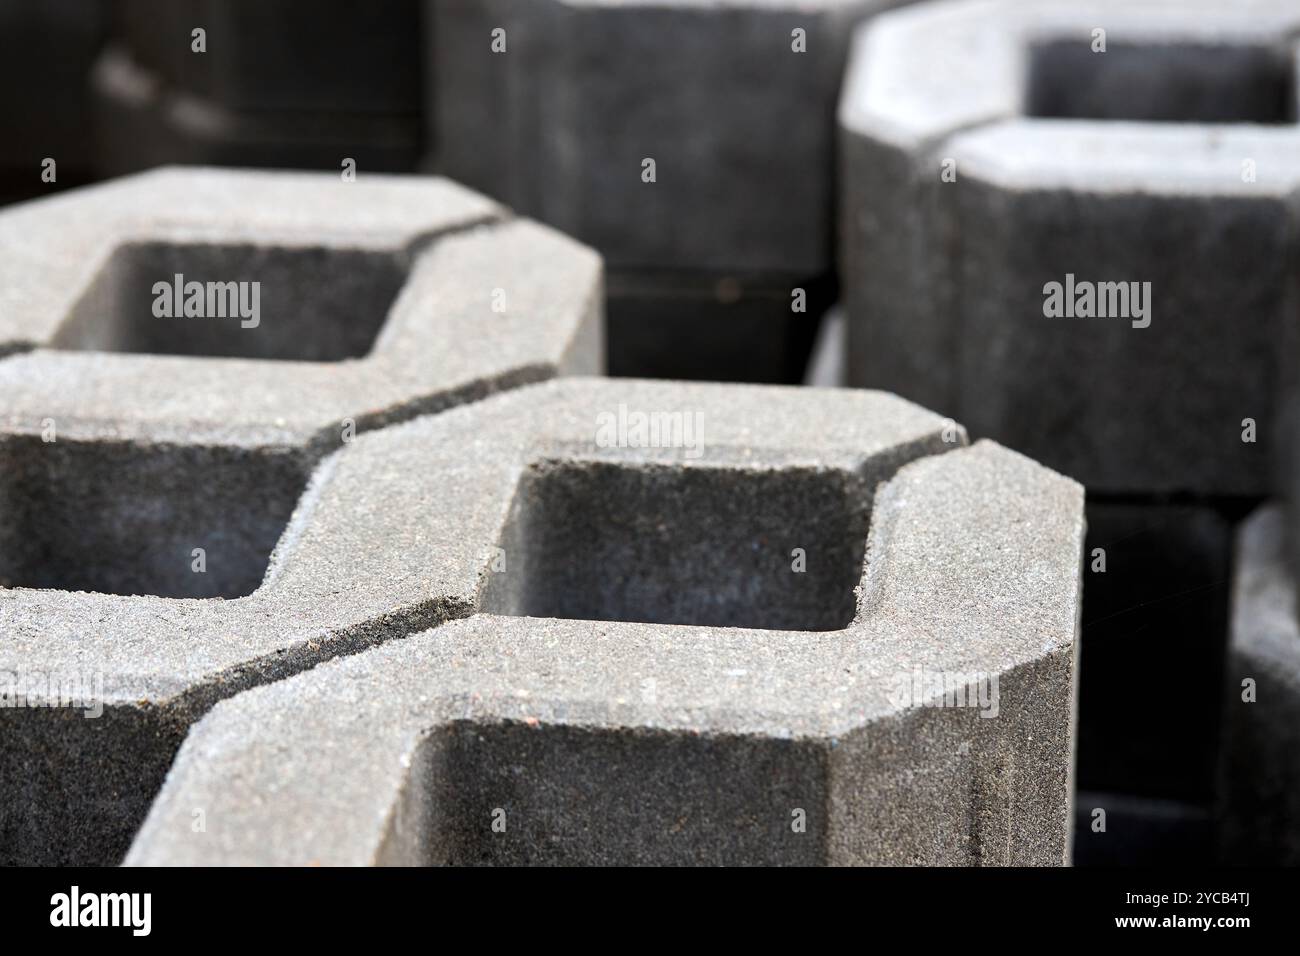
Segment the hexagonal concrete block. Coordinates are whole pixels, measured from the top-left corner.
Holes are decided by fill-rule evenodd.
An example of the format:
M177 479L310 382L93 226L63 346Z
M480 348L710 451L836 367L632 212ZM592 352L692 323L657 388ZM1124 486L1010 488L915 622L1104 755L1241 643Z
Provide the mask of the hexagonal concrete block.
M547 228L508 216L490 201L441 179L370 176L344 183L338 175L167 169L11 208L0 216L0 354L25 351L0 363L0 427L10 433L39 434L52 422L61 436L208 443L253 444L335 447L347 423L360 430L436 410L507 387L566 373L602 371L601 264L596 254Z
M1300 625L1297 614L1295 571L1288 553L1289 526L1296 524L1278 504L1261 507L1239 530L1234 572L1232 627L1225 673L1224 736L1220 749L1219 798L1218 802L1220 860L1233 864L1300 865Z
M0 859L9 862L113 862L123 853L189 724L218 698L374 641L418 630L473 606L434 588L419 574L432 508L455 505L424 500L402 483L421 468L400 455L350 466L353 434L560 373L600 370L600 263L597 255L537 224L506 218L490 202L444 181L242 173L162 171L17 207L0 215L0 339L10 354L0 360L0 698L39 706L75 698L100 715L90 721L68 708L0 707ZM204 283L191 301L186 282Z
M887 5L887 0L696 0L663 4L625 0L431 0L426 5L431 89L426 98L437 143L439 169L597 247L613 267L774 272L799 276L822 274L832 268L833 109L842 74L849 25ZM646 160L654 160L654 182L645 182Z
M221 702L190 735L128 857L128 863L1064 863L1070 830L1074 679L1083 528L1081 487L986 441L971 448L953 424L885 393L568 379L529 388L364 437L353 452L378 459L420 448L419 497L439 503L417 573L475 603L480 613Z
M840 105L842 273L848 291L851 384L885 388L957 416L974 432L1006 443L1086 483L1090 492L1252 495L1266 493L1280 327L1289 320L1294 197L1300 178L1300 130L1294 114L1296 36L1300 11L1292 2L1099 2L1080 7L1035 0L920 5L880 17L857 33ZM1242 442L1246 418L1257 424L1257 442Z

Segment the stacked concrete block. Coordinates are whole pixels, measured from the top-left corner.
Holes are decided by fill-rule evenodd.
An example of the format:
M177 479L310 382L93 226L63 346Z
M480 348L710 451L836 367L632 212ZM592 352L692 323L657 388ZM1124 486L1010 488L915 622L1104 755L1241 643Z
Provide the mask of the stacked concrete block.
M841 104L843 276L848 292L852 384L891 388L959 416L972 428L1039 457L1099 492L1259 495L1268 492L1267 454L1277 387L1276 342L1286 316L1293 192L1300 186L1300 127L1294 123L1295 58L1300 9L1281 3L1100 3L1004 2L932 4L896 12L859 32ZM1092 317L1051 316L1053 282L1062 286L1056 302L1076 316L1092 301ZM1240 441L1245 417L1258 423L1258 443ZM1120 314L1096 318L1100 303ZM1091 51L1104 30L1105 52Z
M442 508L457 508L454 496L434 501L418 493L421 448L401 446L379 459L351 454L356 433L558 374L600 372L600 261L594 253L544 227L510 217L490 201L442 180L166 169L15 207L0 216L0 394L0 830L0 858L7 862L115 862L125 850L188 727L217 699L389 637L413 633L473 608L430 578L424 564Z
M50 0L38 4L21 0L0 0L0 203L35 195L43 190L76 184L90 175L91 161L84 136L89 123L89 72L104 35L105 21L100 0ZM46 160L54 160L52 183Z
M836 863L1062 864L1068 853L1082 488L991 442L969 446L953 424L885 393L567 379L530 387L359 438L351 460L379 463L420 450L407 493L422 501L441 502L417 566L391 559L392 575L417 574L478 613L219 703L190 735L127 859L133 864Z
M1203 702L1220 685L1226 629L1232 525L1271 488L1281 370L1279 343L1296 301L1292 263L1300 169L1300 130L1294 113L1300 9L1280 0L1243 3L994 1L920 5L879 17L856 35L839 111L841 268L849 319L849 380L854 385L886 388L960 418L974 434L1002 441L1085 483L1089 493L1088 596L1083 633L1081 786L1115 795L1130 810L1135 796L1181 806L1181 819L1196 820L1213 801L1216 726Z
M435 167L595 246L606 257L610 270L610 369L620 373L799 382L817 322L833 300L833 116L851 24L891 4L884 0L602 2L598 0L427 0L429 114L438 134ZM676 342L676 354L666 353L662 342Z
M399 0L382 4L318 3L284 0L247 4L202 0L116 0L112 45L100 58L94 74L98 163L102 175L115 175L167 163L323 168L336 169L349 157L364 171L407 171L415 169L421 150L419 10L417 0ZM196 51L195 30L203 30L204 51Z

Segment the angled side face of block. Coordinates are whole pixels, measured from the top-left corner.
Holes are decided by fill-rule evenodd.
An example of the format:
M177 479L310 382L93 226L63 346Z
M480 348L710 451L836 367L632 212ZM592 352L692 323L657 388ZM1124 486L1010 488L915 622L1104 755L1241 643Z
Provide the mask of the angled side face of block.
M600 249L613 266L820 275L832 267L833 112L850 24L884 7L880 0L814 0L810 2L718 2L699 0L668 4L572 0L430 0L426 7L431 50L430 93L441 169ZM646 180L648 159L654 162L654 180Z
M1275 432L1276 342L1288 315L1300 136L1294 113L1296 33L1300 17L1291 4L1263 2L1224 10L1218 4L1098 3L1076 12L1051 2L935 3L878 18L858 33L840 106L842 259L850 316L850 378L854 384L886 388L952 413L977 433L1009 444L1101 491L1256 495L1266 492L1268 438L1242 442L1243 418Z
M1300 626L1297 622L1295 581L1286 550L1286 520L1282 508L1274 504L1257 510L1238 532L1233 589L1232 628L1225 671L1224 738L1220 749L1218 827L1220 859L1228 864L1295 865L1300 862L1300 730Z
M12 430L40 432L44 421L132 438L222 443L229 434L260 434L271 443L335 446L348 420L357 430L440 408L507 386L566 373L597 373L602 370L601 265L594 253L535 223L507 218L495 204L443 180L372 176L350 183L330 175L184 170L154 172L14 208L0 215L0 235L14 250L0 266L0 352L24 352L0 364L0 423Z
M191 734L127 860L133 863L911 863L1063 863L1070 822L1074 661L1083 496L1079 486L993 444L965 447L964 432L884 393L566 380L523 390L363 439L440 448L461 471L426 470L424 498L440 500L473 475L479 504L444 510L436 540L486 545L475 614L220 703ZM207 808L206 831L192 830L192 809ZM465 514L483 515L483 524L466 529Z

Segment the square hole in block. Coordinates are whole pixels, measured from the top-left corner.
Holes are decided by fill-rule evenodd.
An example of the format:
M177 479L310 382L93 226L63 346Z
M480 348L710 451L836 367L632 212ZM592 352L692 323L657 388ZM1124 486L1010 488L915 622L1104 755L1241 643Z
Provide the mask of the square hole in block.
M297 454L208 447L144 446L122 443L42 442L39 437L24 436L0 441L0 586L182 598L241 597L260 587L273 550L307 482L309 468Z
M634 466L584 461L548 461L533 466L522 476L502 538L506 570L489 574L482 607L487 612L522 616L811 631L839 630L852 622L856 607L854 589L861 578L869 518L869 492L852 473L802 468L757 471L700 467Z
M230 244L191 244L147 241L127 243L116 248L80 297L51 343L58 349L328 362L363 356L369 352L408 274L405 254L316 247L270 247Z
M1160 122L1285 124L1294 122L1296 81L1293 58L1286 51L1256 46L1193 44L1109 44L1104 52L1094 52L1085 40L1043 42L1031 48L1025 95L1026 114L1046 118Z

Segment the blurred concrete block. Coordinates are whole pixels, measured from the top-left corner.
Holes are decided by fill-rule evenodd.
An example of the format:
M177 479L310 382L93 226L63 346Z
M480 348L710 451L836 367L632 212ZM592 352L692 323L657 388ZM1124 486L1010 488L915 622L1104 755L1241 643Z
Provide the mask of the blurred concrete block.
M1095 2L1081 7L1038 0L928 4L882 16L858 31L840 105L842 270L850 319L850 376L855 385L886 388L960 418L978 435L1002 441L1086 483L1090 492L1258 495L1267 492L1281 327L1294 319L1289 304L1295 190L1300 183L1300 128L1294 120L1296 39L1300 9L1290 2ZM1257 441L1242 442L1245 419L1255 420Z
M1083 522L1080 487L990 442L966 448L963 431L886 393L570 379L529 388L363 437L357 452L378 461L401 449L421 448L420 500L444 502L420 572L442 582L449 563L475 553L455 593L476 601L480 613L220 703L189 737L128 857L128 863L848 863L1061 864L1066 860L1071 811L1074 663ZM206 832L191 827L195 807L205 809Z
M804 384L815 387L844 387L846 382L847 348L847 317L843 309L837 305L825 316L816 340L805 375Z
M1222 863L1296 866L1300 861L1300 626L1297 621L1295 573L1287 554L1288 521L1279 505L1260 508L1239 530L1233 593L1232 628L1224 688L1224 738L1220 761L1219 852Z
M719 275L736 270L819 276L832 268L833 113L851 24L887 5L883 0L692 0L672 4L614 3L585 0L429 0L425 7L430 84L427 108L438 136L438 169L597 247L613 268L693 270ZM654 160L654 182L643 181L646 160Z

